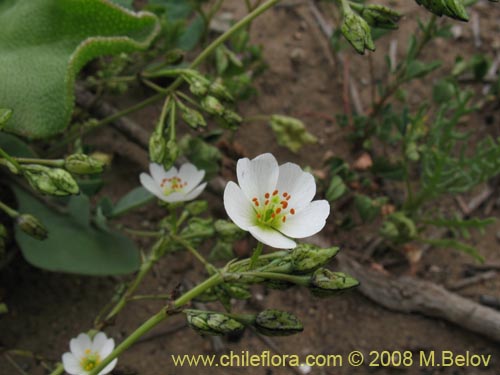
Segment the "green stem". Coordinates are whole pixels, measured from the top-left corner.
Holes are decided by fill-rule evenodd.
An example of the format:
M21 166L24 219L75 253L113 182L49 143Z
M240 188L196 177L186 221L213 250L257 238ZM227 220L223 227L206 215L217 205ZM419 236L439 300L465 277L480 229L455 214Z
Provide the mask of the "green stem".
M0 209L4 211L8 216L12 218L16 218L21 215L18 212L0 201Z
M121 354L133 344L142 336L160 323L167 319L173 312L167 307L154 315L139 327L119 345L115 348L113 352L94 368L88 375L96 375L106 367L110 362ZM173 306L174 309L178 309L199 295L203 293L208 289L222 282L222 276L219 274L215 274L204 281L174 301ZM55 375L55 373L50 374Z
M16 161L21 164L35 164L48 166L53 167L57 167L59 168L64 167L65 163L64 159L49 159L29 158L15 158Z
M160 231L146 231L123 227L122 228L118 227L127 233L135 236L146 237L152 237L156 238L161 236L163 233Z
M22 169L20 165L17 161L1 148L0 149L0 156L1 156L8 161L19 171L23 170Z
M202 263L210 274L213 274L215 270L216 270L214 266L209 262L192 246L184 239L181 237L174 234L172 234L171 237L172 239L180 244L193 255L196 259Z
M274 280L286 281L295 284L305 286L309 286L311 277L309 276L296 276L282 273L268 272L252 271L247 272L242 272L238 275L245 276L255 277Z

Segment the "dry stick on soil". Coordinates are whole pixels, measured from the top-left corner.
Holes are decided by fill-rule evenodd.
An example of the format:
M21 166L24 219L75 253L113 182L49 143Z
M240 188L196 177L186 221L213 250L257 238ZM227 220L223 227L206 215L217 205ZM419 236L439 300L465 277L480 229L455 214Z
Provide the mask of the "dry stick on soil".
M498 273L494 271L490 271L483 273L470 277L465 278L456 282L448 284L446 289L453 290L459 290L469 286L489 280L497 277Z
M344 254L338 254L337 259L341 269L360 281L360 288L361 293L382 306L394 311L409 313L419 313L432 317L443 319L494 340L500 343L500 313L449 291L444 288L433 283L406 276L398 277L387 276L363 266Z
M109 104L103 101L96 102L94 95L84 88L78 85L76 87L76 101L78 105L89 111L98 118L107 118L119 112L118 110ZM131 120L126 117L122 117L113 121L111 125L116 129L127 137L146 149L148 148L149 139L150 133Z

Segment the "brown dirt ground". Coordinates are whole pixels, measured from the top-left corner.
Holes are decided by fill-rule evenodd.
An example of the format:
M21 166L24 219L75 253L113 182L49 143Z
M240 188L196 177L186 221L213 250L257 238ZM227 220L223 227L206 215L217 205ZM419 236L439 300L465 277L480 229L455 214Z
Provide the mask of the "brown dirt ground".
M329 120L342 111L342 71L330 59L326 42L313 17L306 2L295 2L293 6L281 6L262 16L252 25L252 41L263 45L269 68L257 81L259 95L243 105L240 110L244 115L283 113L301 117L308 125L311 132L320 138L319 146L308 146L296 155L277 145L270 130L262 123L246 123L238 132L236 139L250 157L265 152L273 152L281 162L292 161L321 170L325 152L329 151L350 161L355 159L345 138L346 133ZM452 367L448 368L372 368L365 366L354 368L348 366L312 369L312 374L500 374L500 348L498 344L445 322L421 316L390 312L355 292L328 299L313 299L306 290L271 291L256 287L256 296L264 296L236 306L239 311L256 311L260 308L279 308L296 313L304 323L305 331L300 335L272 339L283 354L341 354L345 356L352 350L359 350L368 355L371 350L412 351L451 350L457 354L467 352L493 355L489 368ZM93 278L51 273L32 268L18 257L12 265L0 274L1 288L11 312L0 318L0 346L30 350L51 359L57 359L67 348L69 339L91 326L93 318L113 294L116 278ZM154 330L158 335L140 343L120 358L115 374L137 374L152 375L185 374L288 374L294 372L287 368L174 368L170 354L207 354L213 352L211 339L201 337L187 328L169 335L161 335L170 325L166 323ZM448 67L458 54L468 56L478 52L494 55L493 45L500 46L500 7L482 2L473 9L480 15L482 47L474 47L470 25L462 24L462 37L452 42L438 40L425 50L424 59L442 59ZM185 254L161 260L140 289L140 293L169 293L181 280L200 281L201 268ZM435 249L425 253L419 268L419 276L444 284L463 277L463 268L471 259L452 250ZM403 56L407 38L415 29L417 17L430 17L412 2L391 2L407 15L401 22L401 29L377 41L377 51L372 55L375 79L383 79L385 75L384 59L390 40L398 39L398 57ZM119 316L114 326L107 332L119 342L162 306L154 302L130 304ZM118 197L137 185L136 180L141 168L118 156L113 169L105 179L115 182L102 193ZM337 233L333 224L339 216L334 209L327 232L333 242L349 252L362 250L370 238L367 227L359 227L349 232ZM370 79L368 59L347 51L351 76L355 80L366 109L370 98ZM484 235L473 238L488 262L500 263L497 235L500 224L494 224ZM251 332L247 332L239 341L223 341L225 351L260 353L270 349ZM499 296L500 282L498 278L464 289L460 293L474 299L483 294ZM131 214L130 223L146 228L161 217L162 211L149 206ZM411 84L411 103L417 103L427 96L430 80ZM131 117L145 126L151 126L158 111L154 108ZM44 374L43 369L27 359L16 357L17 362L29 374ZM222 197L206 193L205 197L211 201L215 215L225 216L220 204ZM474 125L483 133L495 131L486 126L484 113L474 117ZM222 10L242 15L241 2L227 1ZM0 375L17 373L4 357L0 357ZM98 134L103 142L115 133L107 128ZM292 61L291 53L299 49L300 61ZM491 114L498 124L499 111ZM498 188L491 199L499 199ZM178 323L182 317L173 317Z

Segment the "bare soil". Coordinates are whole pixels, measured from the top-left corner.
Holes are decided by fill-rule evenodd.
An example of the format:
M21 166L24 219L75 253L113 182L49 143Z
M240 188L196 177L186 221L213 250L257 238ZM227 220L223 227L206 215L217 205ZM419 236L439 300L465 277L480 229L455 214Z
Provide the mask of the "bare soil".
M238 311L258 311L264 308L280 308L294 313L304 322L305 332L294 336L272 339L276 347L272 349L249 330L239 339L222 340L223 352L247 350L254 355L269 350L289 354L340 354L344 356L343 367L313 368L311 374L500 374L500 348L498 344L445 322L421 316L396 313L386 310L354 291L334 298L322 299L313 298L306 289L297 288L284 291L267 290L257 287L251 301L234 305ZM263 45L269 68L256 82L258 95L241 106L242 115L282 113L299 117L306 122L310 131L318 137L319 144L306 147L297 155L279 146L266 123L245 123L237 133L235 140L247 156L252 157L264 152L273 152L280 162L291 161L310 166L317 171L324 171L324 154L339 156L352 163L357 157L346 137L349 131L336 125L335 115L343 112L344 105L342 93L344 72L331 56L327 41L310 10L308 2L295 1L285 3L265 14L252 25L252 42ZM28 266L19 255L0 275L0 290L11 312L0 317L0 347L25 349L56 361L67 350L69 339L91 327L94 318L113 295L116 282L127 278L92 278L46 272ZM181 323L183 317L177 316L159 327L120 358L115 374L165 375L170 374L287 374L295 372L287 367L267 368L194 368L173 366L171 354L213 354L213 341L185 328L166 334L170 327ZM386 2L406 14L398 32L390 33L376 42L377 51L370 56L357 56L349 50L342 52L348 62L350 76L356 84L365 110L369 108L372 80L381 81L387 75L384 59L392 39L398 42L398 58L404 57L408 36L415 31L418 17L425 19L431 16L412 2ZM500 47L500 7L482 1L472 9L479 15L482 45L475 46L470 24L453 23L461 28L462 36L454 40L436 40L424 52L424 60L442 59L445 63L438 75L446 71L457 55L466 57L482 52L494 58ZM459 354L471 353L493 355L488 368L460 367L430 367L390 368L362 366L357 368L346 365L347 354L358 349L369 359L371 351L411 351L415 353L446 350ZM202 269L186 254L182 253L160 261L141 287L139 293L169 293L185 280L193 284L201 280ZM473 262L471 258L452 250L432 249L424 253L417 276L445 285L464 277L464 266ZM107 333L119 342L162 306L159 302L130 302ZM360 226L349 232L338 231L335 224L340 215L334 207L326 233L332 244L340 245L344 252L362 252L372 239L373 227ZM144 166L129 163L125 156L116 155L113 169L105 178L113 183L101 193L117 198L138 184L138 175ZM497 234L500 230L500 222L473 239L488 263L500 263ZM497 135L500 113L496 112L480 113L472 118L474 132ZM480 295L500 296L500 276L482 283L460 290L460 294L478 300ZM162 210L151 205L131 214L129 223L146 228L162 217ZM410 101L416 104L430 95L432 77L412 84ZM40 364L26 358L14 357L18 364L29 374L47 374ZM159 108L153 108L130 117L145 127L151 127ZM210 200L214 215L225 218L220 195L205 193L204 197ZM228 0L222 9L238 18L243 14L243 3ZM96 135L96 144L103 147L115 137L114 130L106 129ZM0 375L11 375L17 372L5 358L0 356ZM495 191L490 200L499 200L498 186L494 185ZM448 208L458 209L455 200L450 200ZM498 215L499 209L495 204L491 215ZM483 216L484 205L476 213ZM373 65L371 76L369 58Z

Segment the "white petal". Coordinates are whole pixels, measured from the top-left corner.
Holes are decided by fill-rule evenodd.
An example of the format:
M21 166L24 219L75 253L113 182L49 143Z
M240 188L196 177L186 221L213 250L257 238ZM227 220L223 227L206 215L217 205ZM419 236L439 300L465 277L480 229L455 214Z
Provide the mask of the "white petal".
M170 170L166 171L162 165L154 163L150 163L149 167L151 175L158 185L161 183L164 178L169 178L174 176L178 174L177 168L173 167Z
M205 175L205 170L198 170L193 164L189 163L184 163L181 167L177 176L187 183L186 188L185 187L187 193L195 189L202 180Z
M193 190L188 193L184 196L184 201L194 200L196 198L202 193L205 188L207 184L206 182L197 187Z
M250 200L245 195L238 185L233 182L228 182L224 191L224 206L228 215L235 224L244 230L248 230L248 228L255 225L256 213Z
M282 234L276 230L269 227L253 226L247 229L257 240L265 244L274 248L283 249L291 249L296 247L296 243L292 240L286 237Z
M116 365L118 359L116 358L108 364L100 373L99 371L99 375L104 375L110 373Z
M77 338L70 339L70 349L73 354L78 358L79 358L85 355L85 350L90 349L92 344L90 338L87 334L83 333L82 333L77 336Z
M255 197L262 199L265 193L272 193L275 189L278 178L279 170L278 164L274 156L269 153L260 155L252 160L246 158L238 160L237 167L237 173L238 183L242 190L249 200L251 200Z
M68 374L73 375L77 375L81 373L82 369L80 365L80 361L71 353L68 352L63 354L62 359L64 369Z
M319 200L312 202L294 215L288 215L285 223L283 223L279 229L283 234L293 238L303 238L311 236L320 231L325 225L326 219L329 215L330 211L330 206L327 200Z
M98 332L94 337L93 339L92 346L91 348L92 352L100 352L102 348L106 343L108 339L107 338L106 334L102 332Z
M141 173L140 176L140 181L144 188L159 198L164 200L164 195L159 185L151 176L146 173Z
M284 191L291 195L289 203L289 207L297 210L309 204L316 193L316 186L314 178L311 174L303 171L297 164L291 163L285 163L279 167L279 176L276 189L277 188L281 195Z
M113 350L115 346L115 344L114 339L110 338L111 339L107 339L103 346L101 347L99 351L99 356L100 354L101 358L106 358Z

